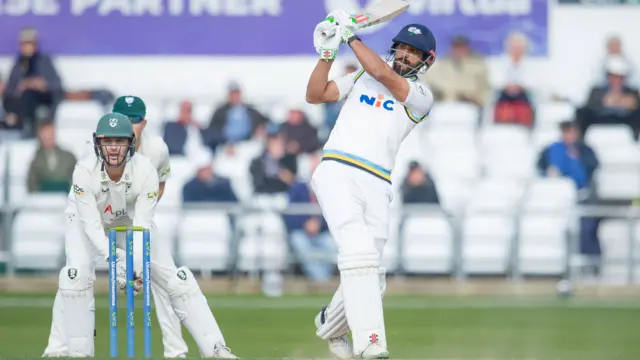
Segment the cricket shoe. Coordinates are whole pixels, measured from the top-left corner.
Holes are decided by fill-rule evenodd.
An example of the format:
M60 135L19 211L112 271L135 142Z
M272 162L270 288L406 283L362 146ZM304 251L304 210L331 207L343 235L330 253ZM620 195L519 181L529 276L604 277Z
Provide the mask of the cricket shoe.
M359 358L364 359L370 360L377 359L389 359L389 352L383 347L374 341L373 343L369 344L367 348L362 352Z
M223 345L216 345L214 349L214 354L213 358L220 359L238 359L240 358L233 354L229 348Z
M46 353L41 356L44 358L51 358L66 357L70 357L65 353L52 353L46 354Z
M346 334L344 336L328 339L329 348L330 352L335 356L340 359L351 359L354 355L352 346ZM324 324L324 313L327 307L324 307L319 314L315 317L315 324L318 329Z

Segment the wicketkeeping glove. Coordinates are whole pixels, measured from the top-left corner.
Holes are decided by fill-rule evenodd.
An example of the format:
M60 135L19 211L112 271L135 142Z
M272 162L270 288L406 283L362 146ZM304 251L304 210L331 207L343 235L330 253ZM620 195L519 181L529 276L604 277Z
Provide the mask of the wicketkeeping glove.
M120 292L126 293L127 278L126 263L126 251L122 249L118 248L116 251L116 284ZM141 291L143 284L141 277L134 273L134 280L133 284L134 290L134 295L136 295ZM106 261L109 261L108 257Z

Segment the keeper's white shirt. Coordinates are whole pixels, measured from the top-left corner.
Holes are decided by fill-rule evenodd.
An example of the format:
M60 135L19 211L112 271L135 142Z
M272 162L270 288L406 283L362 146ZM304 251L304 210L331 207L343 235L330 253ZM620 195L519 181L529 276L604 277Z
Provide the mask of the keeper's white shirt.
M373 78L362 69L335 80L341 100L346 98L334 127L323 149L323 160L335 160L368 172L390 183L391 174L400 145L409 133L416 125L425 120L433 104L433 95L430 89L418 81L416 77L406 79L410 87L409 94L405 102L399 102L384 85Z
M153 218L158 199L159 182L158 173L148 158L140 154L135 154L126 163L122 177L118 182L112 181L106 173L103 164L95 155L87 157L76 164L73 174L73 182L66 212L68 216L74 216L81 224L87 237L95 246L101 255L107 256L108 242L104 229L114 226L129 226L133 225L151 229L154 227ZM136 237L141 235L136 232Z

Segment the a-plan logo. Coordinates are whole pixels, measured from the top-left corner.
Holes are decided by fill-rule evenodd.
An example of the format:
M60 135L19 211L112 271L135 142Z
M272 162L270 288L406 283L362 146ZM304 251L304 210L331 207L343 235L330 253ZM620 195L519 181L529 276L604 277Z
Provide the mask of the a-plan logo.
M388 111L393 111L394 109L395 101L390 99L386 99L383 94L379 94L375 97L370 96L363 93L360 98L360 103L361 103L377 108L381 108Z
M127 213L125 209L118 209L114 212L111 205L107 205L104 211L104 213L110 213L115 217L113 218L118 219L123 218L127 216Z

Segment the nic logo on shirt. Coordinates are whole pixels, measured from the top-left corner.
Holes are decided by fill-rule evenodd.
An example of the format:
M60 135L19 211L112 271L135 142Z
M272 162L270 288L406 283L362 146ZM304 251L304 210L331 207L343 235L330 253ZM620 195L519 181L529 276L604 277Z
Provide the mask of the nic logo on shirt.
M360 98L360 103L366 104L370 106L383 109L389 111L393 111L394 109L393 105L396 103L392 100L385 100L384 95L380 94L376 97L372 97L365 94L362 94Z

